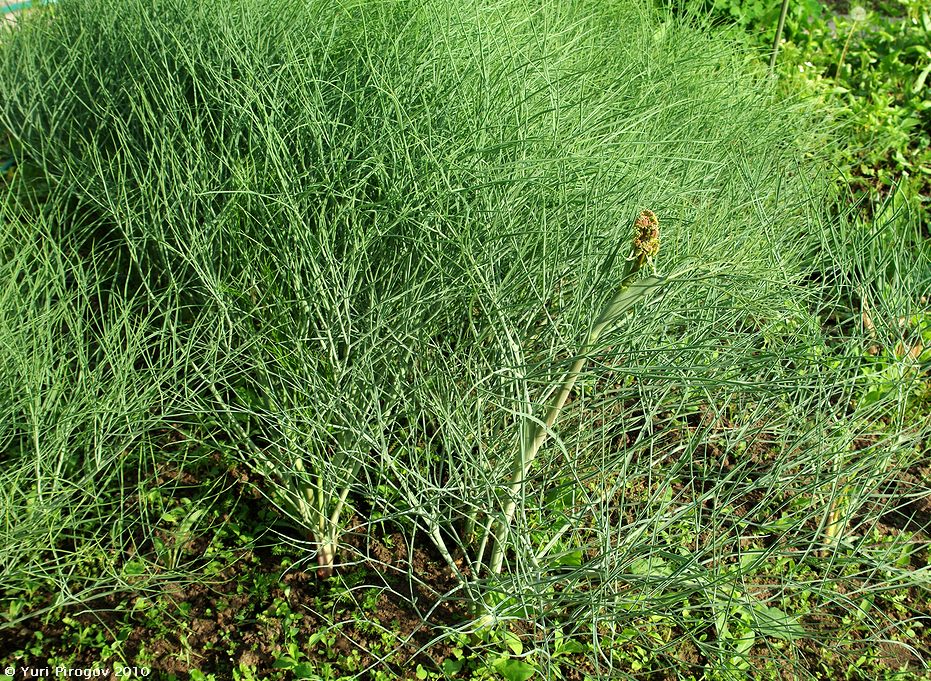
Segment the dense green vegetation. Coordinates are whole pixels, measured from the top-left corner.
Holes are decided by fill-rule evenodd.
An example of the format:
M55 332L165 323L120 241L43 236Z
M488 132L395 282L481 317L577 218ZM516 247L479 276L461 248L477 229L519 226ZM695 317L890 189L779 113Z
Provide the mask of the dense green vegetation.
M873 0L823 3L812 0L790 2L777 71L788 92L804 92L820 98L839 126L833 158L845 189L869 216L882 207L891 195L899 191L899 203L908 204L928 236L931 188L931 3L927 0ZM713 1L701 6L720 27L731 26L738 30L737 35L761 50L771 50L782 2L776 0ZM695 12L694 3L683 5Z
M928 476L931 255L922 204L926 112L920 92L892 108L917 118L891 151L850 133L863 97L906 78L913 50L903 48L884 75L868 75L869 32L830 53L826 29L792 19L775 81L741 40L672 4L458 0L452 3L253 0L64 0L24 19L0 38L0 116L13 160L0 203L0 664L20 667L145 668L164 679L527 678L927 678L929 666ZM786 76L800 53L824 55L811 91ZM859 202L838 191L837 167L883 189ZM828 65L862 90L822 87ZM740 21L752 33L771 7Z

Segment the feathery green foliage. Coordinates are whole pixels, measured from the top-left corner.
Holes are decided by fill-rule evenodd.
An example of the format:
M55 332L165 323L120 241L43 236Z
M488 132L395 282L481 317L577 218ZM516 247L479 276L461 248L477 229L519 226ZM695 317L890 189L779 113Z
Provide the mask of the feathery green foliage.
M4 586L35 572L40 552L59 574L79 572L84 547L102 545L137 577L170 578L183 566L134 557L125 537L152 531L154 518L126 513L127 470L150 476L160 458L212 450L258 474L261 494L299 526L323 576L337 565L347 516L367 527L366 512L403 529L414 547L426 540L458 579L450 598L468 597L478 624L520 619L595 643L592 664L605 673L620 664L610 643L653 617L677 626L721 674L743 670L753 644L781 655L786 643L817 634L784 610L802 590L831 600L829 586L793 579L791 570L763 591L752 585L787 558L830 552L830 568L888 569L863 532L890 502L877 491L919 455L919 433L880 425L899 403L895 391L860 405L861 356L831 346L822 326L826 295L857 268L826 248L825 185L804 153L810 116L802 105L779 100L730 47L685 24L630 2L545 3L498 1L340 3L329 1L66 0L24 23L0 44L1 121L11 133L19 169L5 204L6 267L16 275L3 318L32 320L23 328L5 324L3 349L24 368L6 376L4 458L18 487L7 486ZM629 257L636 217L649 208L663 227L655 276L635 281ZM26 200L36 177L46 189L37 209ZM625 304L608 326L599 314L613 301ZM115 493L87 500L91 478ZM168 444L164 432L182 433L184 444Z

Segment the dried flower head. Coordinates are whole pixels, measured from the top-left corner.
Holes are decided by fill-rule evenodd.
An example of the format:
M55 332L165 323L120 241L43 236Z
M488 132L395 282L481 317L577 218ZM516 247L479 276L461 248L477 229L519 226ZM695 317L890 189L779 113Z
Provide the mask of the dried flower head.
M637 218L635 222L635 234L633 243L634 251L634 258L640 258L647 259L655 257L658 253L660 245L659 232L659 223L655 214L649 210L643 210Z

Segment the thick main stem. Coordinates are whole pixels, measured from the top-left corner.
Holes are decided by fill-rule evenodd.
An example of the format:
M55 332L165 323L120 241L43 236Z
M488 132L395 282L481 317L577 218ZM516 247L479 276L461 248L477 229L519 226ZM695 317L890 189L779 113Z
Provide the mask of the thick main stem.
M544 421L536 426L533 437L528 446L523 438L515 463L503 516L497 527L494 547L489 567L492 574L500 574L502 570L507 538L528 473L542 445L566 402L584 366L589 352L604 330L616 321L632 302L646 293L649 288L639 289L631 300L629 290L643 264L656 255L659 249L659 231L656 216L650 211L643 211L636 221L632 252L624 271L619 291L604 308L593 325L576 359L567 373L563 376L559 390L549 407Z
M567 374L559 392L549 408L544 423L537 426L528 450L521 446L521 453L517 460L508 493L508 501L504 510L504 518L498 529L490 566L492 574L500 574L503 564L505 540L517 506L517 501L522 489L524 481L535 458L572 390L587 358L583 355L576 360Z

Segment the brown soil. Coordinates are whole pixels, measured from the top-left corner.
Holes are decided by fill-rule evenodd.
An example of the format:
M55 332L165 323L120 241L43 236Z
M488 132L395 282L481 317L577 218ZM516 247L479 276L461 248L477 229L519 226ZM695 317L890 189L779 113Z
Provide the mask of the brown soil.
M216 674L216 679L232 679L232 670L240 665L254 666L257 679L281 673L274 662L288 654L287 643L296 641L309 660L329 663L347 673L383 668L405 677L418 664L435 669L450 653L451 644L433 641L436 634L426 619L451 623L464 619L466 612L455 600L442 597L455 589L455 582L441 561L425 549L417 548L409 560L403 538L397 534L384 538L395 547L392 551L379 539L354 538L344 553L370 556L372 564L337 568L335 575L324 583L308 572L291 567L271 550L244 551L237 561L207 583L181 584L170 582L144 593L148 605L134 611L125 596L108 596L89 605L94 609L68 613L76 625L65 626L60 617L40 626L43 649L73 654L69 667L92 667L102 662L100 647L68 644L76 629L103 630L115 637L129 631L121 647L123 660L150 667L153 679L175 674L186 679L190 670ZM39 639L34 628L0 631L0 662L25 666L26 660L12 658L12 653ZM28 665L34 668L51 667L49 661L29 656ZM370 620L388 629L387 643ZM313 647L307 644L315 634L320 639ZM261 584L268 585L264 593L256 593ZM416 578L407 578L408 568Z
M281 550L281 542L237 553L237 560L205 582L181 584L169 581L133 595L146 598L143 604L123 594L104 597L80 611L69 611L70 625L60 612L47 622L34 622L20 628L0 630L0 664L51 666L45 659L12 655L36 642L41 650L72 656L70 667L91 667L101 662L102 646L120 640L123 660L152 668L152 678L187 678L191 669L215 675L217 680L232 679L238 666L253 667L257 678L281 678L275 663L290 653L288 644L296 644L304 658L318 665L331 664L335 673L371 678L378 669L413 679L418 665L433 671L455 655L452 641L439 639L438 625L453 626L469 618L467 607L457 596L457 583L442 560L425 543L411 549L401 532L346 535L341 557L344 563L329 580L318 580L299 549ZM779 648L761 641L751 653L760 666L788 654L792 659L777 668L814 670L828 661L844 671L863 652L878 652L889 669L921 670L921 656L931 656L931 640L925 636L909 642L916 652L890 640L879 647L865 639L869 628L846 626L849 607L822 603L815 614L801 622L814 639ZM887 499L900 495L902 503L880 515L879 535L916 534L915 541L928 543L931 525L930 469L916 466L893 477L879 495ZM931 597L914 587L897 604L877 597L873 616L893 634L900 622L909 621L922 635L931 630ZM678 678L685 673L700 679L707 661L685 633L674 627L668 640L678 642L665 653L670 669L651 672L650 679ZM777 502L755 491L735 501L735 516L748 521ZM712 469L710 473L725 475L736 465L746 465L711 444L701 457ZM762 574L747 580L747 588L763 600L776 596L770 590L781 576ZM768 466L772 458L771 444L762 439L749 444L743 455L759 466ZM676 482L674 492L682 504L702 491L700 475L689 486ZM229 474L244 492L244 504L260 505L248 492L248 474L234 468ZM180 472L158 471L160 481L195 486L198 480ZM187 542L182 549L190 560L203 556L209 540L202 538ZM565 670L565 679L580 679L594 670L581 658ZM876 592L875 576L873 584L848 578L839 592ZM692 428L726 428L706 410L699 410ZM103 632L104 641L79 643L75 631ZM648 497L655 491L645 479L627 491ZM912 568L921 568L928 556L927 546L912 555ZM518 634L530 641L536 634L530 626Z

